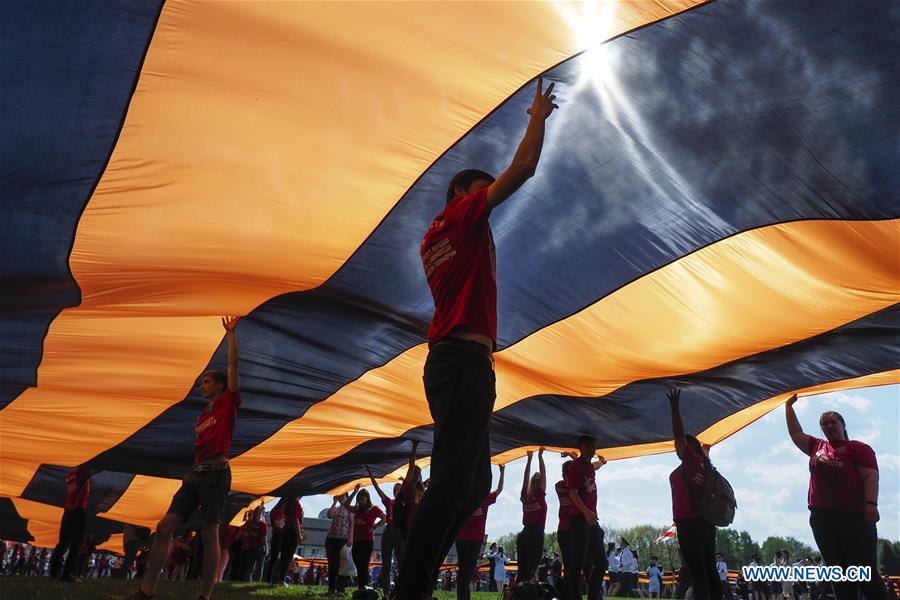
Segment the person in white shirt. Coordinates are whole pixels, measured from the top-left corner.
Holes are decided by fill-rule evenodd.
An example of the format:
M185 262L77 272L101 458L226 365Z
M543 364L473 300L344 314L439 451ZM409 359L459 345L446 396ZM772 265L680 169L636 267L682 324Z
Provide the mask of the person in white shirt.
M621 586L619 578L619 574L621 567L618 554L615 547L615 543L608 543L607 552L608 563L609 585L605 596L616 596Z
M721 553L716 553L716 567L721 584L723 597L730 600L732 596L728 580L728 569L723 556Z
M629 546L628 542L625 538L621 538L621 550L619 555L620 569L619 579L621 584L621 592L624 597L634 597L633 590L636 584L637 562Z
M484 555L490 559L494 559L494 577L498 592L502 593L506 589L507 581L506 565L510 563L510 559L505 555L503 547L498 547L497 551L488 553Z

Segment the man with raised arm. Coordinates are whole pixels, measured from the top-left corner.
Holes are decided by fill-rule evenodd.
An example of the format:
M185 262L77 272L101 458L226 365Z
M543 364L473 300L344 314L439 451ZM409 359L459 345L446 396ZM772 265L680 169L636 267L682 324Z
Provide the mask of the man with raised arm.
M382 532L381 545L382 568L379 573L379 579L386 598L389 594L392 574L393 560L399 549L399 529L395 527L393 512L394 505L401 488L401 484L396 482L393 486L393 498L386 495L379 486L368 464L366 470L374 489L381 499L383 504L386 517L386 526Z
M489 426L495 398L495 382L492 357L497 337L495 250L488 219L493 209L506 200L535 173L544 143L545 121L555 108L552 83L544 93L539 77L526 131L509 167L497 179L483 171L471 169L456 174L448 184L446 208L434 218L424 236L420 249L425 275L434 297L435 310L429 331L429 351L423 377L428 404L435 423L431 467L431 483L416 514L403 554L397 585L397 596L404 600L431 598L432 576L467 519L487 495L491 484Z
M185 476L181 487L174 496L166 514L158 524L142 582L134 597L151 599L162 568L168 556L173 535L199 507L202 521L201 529L204 549L201 588L198 598L209 600L214 585L220 550L218 535L228 492L231 486L231 474L228 458L240 400L238 368L238 358L235 329L241 317L232 316L221 319L226 333L228 356L227 374L216 370L205 371L199 379L200 395L209 402L196 420L195 460L191 472Z
M604 531L598 523L597 511L597 493L595 472L607 462L602 456L592 463L596 451L596 439L591 435L581 435L578 439L579 454L567 470L565 480L571 505L569 517L570 531L568 551L572 576L566 575L564 580L567 600L581 600L581 573L590 564L590 576L587 593L588 600L597 600L601 595L601 587L608 565L604 544Z

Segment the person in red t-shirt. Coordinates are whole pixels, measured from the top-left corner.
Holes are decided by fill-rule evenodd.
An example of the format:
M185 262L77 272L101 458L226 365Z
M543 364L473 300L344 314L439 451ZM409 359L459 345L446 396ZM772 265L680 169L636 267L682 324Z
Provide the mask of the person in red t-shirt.
M158 524L142 582L133 597L140 598L151 598L161 569L168 555L174 532L200 507L204 552L200 598L208 600L215 582L219 557L219 529L231 480L228 457L240 400L237 347L235 333L240 317L230 316L221 319L226 335L228 353L227 374L213 370L202 373L199 382L201 396L209 402L197 419L194 468L184 479L181 487L174 496L166 514Z
M393 565L393 560L399 549L399 542L400 530L394 524L394 506L403 484L395 483L393 487L393 498L388 497L380 488L369 466L365 465L366 470L372 484L382 501L386 518L386 526L382 533L381 546L382 567L378 576L380 584L384 591L384 597L389 596Z
M369 492L363 488L356 496L356 504L351 506L348 502L342 500L342 504L353 516L352 555L357 574L357 588L363 590L369 583L369 566L374 544L374 529L385 523L385 513L379 508L371 503Z
M573 461L566 472L565 483L571 505L569 511L570 540L568 554L571 567L567 572L576 575L571 577L566 575L564 579L566 598L581 599L581 573L589 567L590 578L588 582L587 595L588 600L595 600L601 597L601 587L608 565L604 545L605 532L598 523L597 511L597 495L595 471L607 463L602 456L596 461L591 462L596 452L596 439L591 435L581 435L578 439L579 454Z
M572 505L565 479L569 468L573 463L572 459L562 463L562 479L555 484L555 491L557 495L559 504L558 515L557 541L559 546L563 571L570 569L570 562L569 551L571 547L571 533L570 514ZM566 594L565 579L561 577L554 583L561 599ZM566 452L562 456L569 456Z
M828 411L820 415L819 424L826 439L817 438L804 433L793 407L797 400L796 393L785 404L788 433L796 446L809 457L810 479L808 497L811 528L825 564L846 567L853 565L870 566L872 571L869 582L848 582L834 583L837 600L855 600L858 596L858 587L869 600L881 600L887 598L887 591L878 572L876 556L877 522L880 518L878 507L879 473L875 454L871 447L862 442L849 439L844 419L838 412Z
M539 77L526 131L509 167L496 179L483 171L471 169L456 174L449 183L446 206L429 225L420 248L424 271L436 306L428 333L429 351L423 378L427 402L435 420L431 467L431 484L420 505L402 558L396 594L402 600L430 597L434 574L456 538L462 525L489 492L491 482L489 424L496 393L492 357L497 337L495 262L494 244L488 219L493 209L506 200L535 173L542 149L546 120L555 108L552 83L544 93Z
M684 562L690 572L695 600L722 600L722 590L716 566L716 527L703 518L699 510L699 501L706 472L712 467L700 443L694 436L685 434L679 408L680 390L672 387L667 394L670 404L675 450L681 463L669 476L673 506L673 519L677 528L677 535Z
M457 589L457 600L470 600L470 586L474 578L476 571L478 557L482 554L482 549L485 539L485 532L486 522L489 506L495 503L504 486L505 465L501 464L499 468L499 479L497 488L486 497L481 504L465 522L456 539L456 545L458 560Z
M293 561L298 542L305 540L306 534L303 525L303 511L299 497L291 496L282 497L270 513L270 520L272 525L271 550L265 580L277 585L283 585L289 568Z
M80 466L69 471L66 477L67 495L60 527L58 542L53 551L50 559L49 574L51 578L59 577L60 565L64 554L68 548L68 554L62 569L61 581L76 582L73 572L78 558L78 551L81 545L84 534L86 521L86 511L90 490L90 478L99 471Z
M523 507L523 529L518 535L516 539L518 566L517 575L517 582L530 582L536 572L543 552L544 530L547 510L546 497L546 473L542 447L538 451L539 472L531 476L532 451L527 451L527 459L520 499Z

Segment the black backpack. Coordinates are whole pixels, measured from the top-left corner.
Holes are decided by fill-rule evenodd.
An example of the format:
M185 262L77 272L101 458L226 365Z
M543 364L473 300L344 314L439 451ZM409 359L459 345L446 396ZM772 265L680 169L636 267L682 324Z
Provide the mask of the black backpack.
M557 590L552 586L544 582L538 583L528 582L524 582L507 589L504 595L508 600L554 600L558 597Z
M719 527L726 527L733 522L737 505L733 489L729 482L707 461L704 476L700 497L698 499L682 467L682 474L701 515L707 522Z

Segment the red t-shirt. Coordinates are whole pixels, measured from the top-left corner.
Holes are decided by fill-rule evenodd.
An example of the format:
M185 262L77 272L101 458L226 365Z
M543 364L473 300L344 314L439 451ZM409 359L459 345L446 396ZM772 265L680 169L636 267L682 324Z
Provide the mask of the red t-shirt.
M399 501L406 505L408 510L406 522L404 526L408 529L412 526L413 519L419 503L416 499L415 489L411 482L411 479L404 479L399 492L394 501L397 502Z
M284 526L292 530L292 521L295 515L299 525L302 526L303 516L303 510L301 505L299 499L296 499L292 511L290 506L285 503L277 506L270 512L270 521L272 525L273 534L281 534L284 528L277 525L277 521L284 521Z
M527 486L523 486L520 497L523 507L523 516L522 521L523 525L537 525L544 526L546 521L547 507L545 490L537 488L531 498L527 497Z
M242 548L245 550L264 546L268 532L268 525L263 521L248 522L241 526L240 530L243 534Z
M571 499L569 498L568 489L565 480L560 480L555 485L555 490L557 494L559 502L558 523L558 531L564 531L569 530L571 526L569 518L572 505Z
M567 490L575 490L580 499L587 509L596 512L597 494L594 465L589 461L579 458L572 463L568 469L567 474L565 479ZM581 515L580 510L572 503L569 512L570 516L577 515Z
M431 223L423 238L420 251L427 280L434 298L435 310L428 335L430 342L439 340L458 327L465 327L469 332L488 336L496 341L497 317L496 313L497 297L495 271L495 249L488 219L490 211L487 201L487 187L472 194L454 198Z
M878 469L876 457L872 448L865 443L853 440L834 444L825 440L810 436L809 442L810 458L809 466L810 474L808 504L810 508L832 508L860 512L865 511L865 499L862 482L858 468Z
M395 500L388 497L383 497L382 501L385 508L385 512L387 527L393 528L393 508Z
M458 534L457 539L465 541L474 541L481 542L484 538L488 511L488 507L496 502L497 494L492 491L466 521Z
M687 446L681 463L669 476L672 497L673 519L701 518L702 517L696 504L695 497L699 498L705 476L705 461L703 456L698 454L694 449ZM688 488L685 479L689 480L693 489Z
M66 477L67 495L64 507L66 509L83 509L87 508L90 486L90 471L85 468L77 468L70 470Z
M364 511L359 511L354 513L354 528L353 537L354 541L358 540L365 541L374 541L374 523L380 518L385 516L381 509L374 505Z
M217 455L222 454L227 458L229 453L237 414L237 410L241 403L239 392L233 392L226 390L214 400L210 410L205 410L198 416L196 425L195 464L205 461Z

